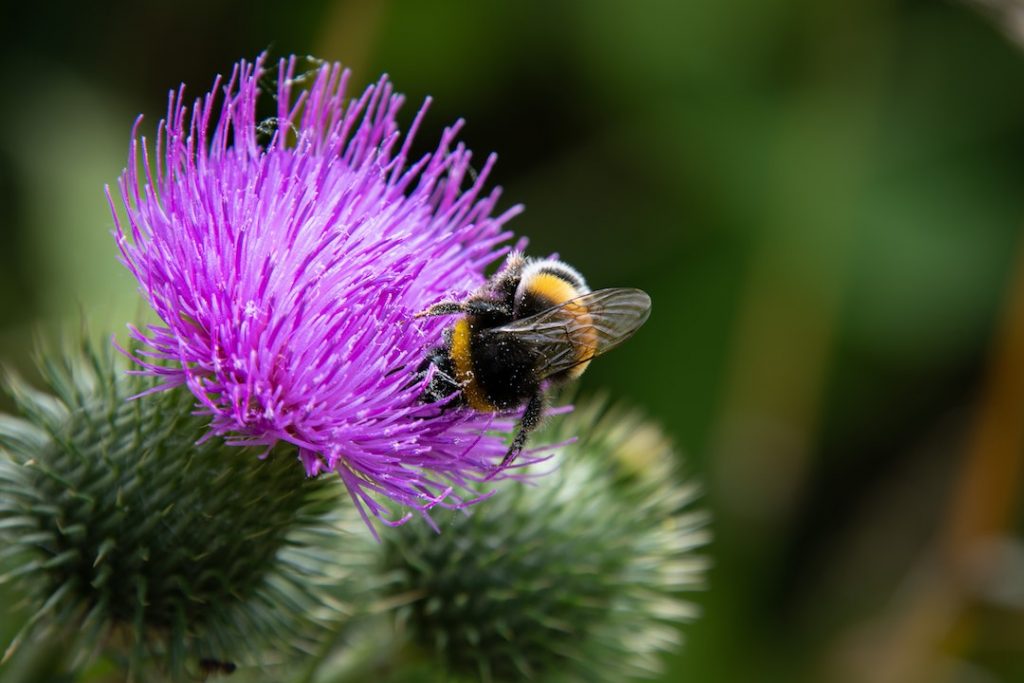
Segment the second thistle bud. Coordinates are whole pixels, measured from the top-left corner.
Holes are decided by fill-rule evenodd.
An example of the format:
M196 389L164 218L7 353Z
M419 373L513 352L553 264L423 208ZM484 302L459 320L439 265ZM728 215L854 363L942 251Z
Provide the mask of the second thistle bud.
M696 609L679 594L701 586L707 561L693 552L708 541L706 513L690 509L698 489L679 478L677 456L658 427L625 410L607 411L593 402L560 421L544 438L556 440L577 432L582 437L559 453L557 471L503 490L469 514L455 513L441 522L441 535L413 525L386 539L386 568L399 577L393 588L396 597L413 596L396 614L402 630L452 674L488 681L552 680L617 682L658 673L661 654L680 642L679 624L696 617Z

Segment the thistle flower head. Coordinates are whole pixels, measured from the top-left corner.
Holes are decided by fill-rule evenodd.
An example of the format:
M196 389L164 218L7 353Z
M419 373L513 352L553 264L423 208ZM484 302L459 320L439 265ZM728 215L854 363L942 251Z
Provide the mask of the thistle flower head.
M161 323L131 331L144 348L135 358L144 372L161 377L161 389L186 384L217 435L226 435L230 443L270 447L282 441L295 445L308 474L338 471L366 520L365 508L382 519L390 515L386 499L423 512L436 505L463 505L470 482L484 478L505 450L500 438L487 431L505 426L481 415L423 405L416 371L430 347L439 343L444 319L413 319L413 315L446 296L481 285L485 266L500 257L509 234L502 227L518 208L493 216L499 192L482 193L494 156L470 183L470 153L456 138L461 122L445 130L434 152L411 162L410 143L426 109L421 109L406 137L401 135L395 118L402 101L385 77L352 101L345 98L349 74L337 65L323 65L303 79L296 77L296 58L281 61L276 68L276 91L260 95L266 69L263 58L236 66L230 78L188 107L182 90L172 94L152 155L144 138L133 136L128 167L118 182L125 218L119 218L111 198L121 256ZM273 97L277 116L260 121L256 113L257 97ZM294 88L298 80L310 80L307 90Z

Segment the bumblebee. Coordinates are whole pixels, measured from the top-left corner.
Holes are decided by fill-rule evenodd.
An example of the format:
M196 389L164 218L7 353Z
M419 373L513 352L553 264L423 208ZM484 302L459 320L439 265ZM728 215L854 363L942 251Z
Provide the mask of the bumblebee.
M481 288L462 301L442 301L419 313L415 317L458 315L462 316L444 333L444 343L429 352L417 375L422 379L433 365L435 370L421 398L425 402L438 402L455 395L446 407L466 406L481 412L509 411L525 405L515 435L498 471L505 468L521 453L530 432L539 425L545 409L545 389L580 378L592 359L612 349L633 335L650 315L651 298L640 289L614 288L591 291L578 271L559 260L526 258L519 252L511 252L502 268Z

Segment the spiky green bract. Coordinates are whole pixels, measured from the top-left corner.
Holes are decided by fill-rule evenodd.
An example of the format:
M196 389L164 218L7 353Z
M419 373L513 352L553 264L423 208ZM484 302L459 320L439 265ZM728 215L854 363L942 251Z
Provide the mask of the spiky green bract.
M101 346L84 345L70 353L45 355L42 370L52 393L39 392L17 380L8 383L22 417L0 417L0 530L10 571L2 578L21 580L36 612L13 645L39 628L62 628L73 635L74 667L101 651L124 663L132 676L145 681L167 673L176 679L195 673L204 657L234 663L279 661L298 649L311 648L322 623L336 620L345 608L342 598L351 567L361 561L358 547L348 554L339 550L339 532L326 514L338 504L336 485L326 479L308 480L291 455L274 452L260 461L256 451L224 446L219 439L200 440L207 431L206 419L193 415L194 397L183 389L128 399L152 387L152 379L125 375L123 365Z
M680 644L679 625L695 617L696 609L679 595L701 586L707 562L694 551L708 542L707 514L690 508L699 490L679 477L677 456L659 429L630 411L606 408L596 401L557 421L543 438L554 442L578 433L579 438L542 466L556 471L505 489L469 514L456 513L440 521L440 535L417 525L396 530L385 538L386 570L395 574L394 599L410 599L398 612L398 625L420 649L433 654L455 679L493 681L621 681L658 674L662 653Z

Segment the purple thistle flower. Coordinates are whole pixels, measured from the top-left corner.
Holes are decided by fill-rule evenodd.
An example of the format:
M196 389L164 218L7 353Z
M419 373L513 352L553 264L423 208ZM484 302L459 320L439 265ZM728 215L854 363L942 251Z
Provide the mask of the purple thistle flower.
M404 523L412 513L390 522L386 498L425 514L434 505L459 506L474 502L470 484L488 476L507 449L499 433L511 427L508 421L464 410L444 412L419 400L426 380L416 382L416 370L449 321L412 316L444 297L459 296L484 282L483 269L506 251L504 225L521 207L492 216L500 191L481 192L495 159L493 154L467 190L460 189L470 169L470 152L455 140L462 121L445 130L435 152L409 164L410 144L430 101L423 105L403 141L395 117L403 99L384 77L355 100L344 99L349 73L336 64L320 66L308 90L293 94L297 59L281 60L277 71L276 117L267 143L257 142L267 123L257 120L256 104L265 65L262 59L237 64L226 86L218 79L210 93L186 107L183 88L170 94L167 118L159 126L152 162L145 138L133 131L128 166L118 182L127 220L120 221L108 188L122 259L163 323L130 331L143 346L133 357L143 372L160 377L159 390L186 384L211 420L211 435L228 435L229 444L273 446L281 441L294 444L309 476L328 470L338 472L372 531L366 509L390 525Z

